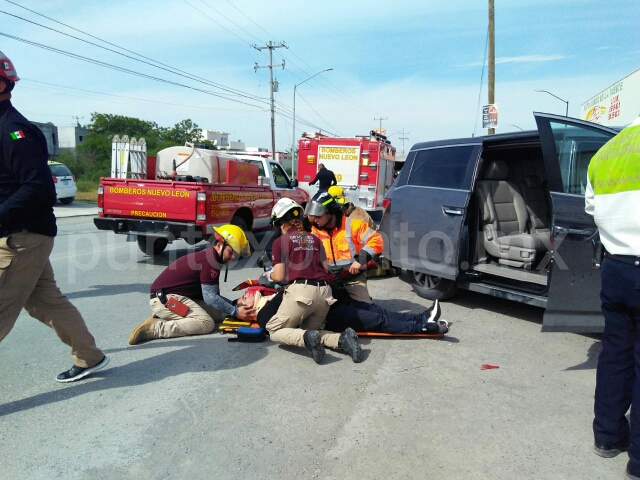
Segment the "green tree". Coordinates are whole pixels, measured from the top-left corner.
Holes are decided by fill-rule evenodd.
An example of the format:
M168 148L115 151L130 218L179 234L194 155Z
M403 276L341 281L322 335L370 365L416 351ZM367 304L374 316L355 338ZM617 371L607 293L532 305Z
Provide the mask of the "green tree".
M202 143L201 136L201 129L191 119L186 119L176 124L171 128L161 127L155 122L120 115L106 114L94 112L91 116L91 120L87 127L89 131L84 141L76 148L77 161L73 164L78 175L82 175L91 180L97 180L101 177L110 176L111 164L111 147L113 138L116 134L120 137L126 135L130 138L144 138L147 146L148 155L156 155L158 151L172 146L183 145L187 142Z
M184 145L185 142L201 142L202 131L191 119L186 119L174 125L174 127L168 130L162 135L164 140L167 141L174 142L174 145Z

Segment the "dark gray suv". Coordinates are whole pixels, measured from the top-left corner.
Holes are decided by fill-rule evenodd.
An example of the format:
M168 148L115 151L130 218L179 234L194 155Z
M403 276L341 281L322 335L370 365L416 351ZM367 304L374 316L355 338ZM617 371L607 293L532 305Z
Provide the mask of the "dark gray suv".
M604 322L600 309L599 292L600 288L599 261L602 249L594 221L584 210L584 194L589 162L596 151L620 131L580 120L548 114L535 113L538 130L480 137L419 143L413 146L400 173L385 198L386 209L379 228L385 237L385 254L403 273L402 278L410 283L417 294L427 299L445 299L455 295L458 289L466 289L546 308L543 329L590 332L602 331Z

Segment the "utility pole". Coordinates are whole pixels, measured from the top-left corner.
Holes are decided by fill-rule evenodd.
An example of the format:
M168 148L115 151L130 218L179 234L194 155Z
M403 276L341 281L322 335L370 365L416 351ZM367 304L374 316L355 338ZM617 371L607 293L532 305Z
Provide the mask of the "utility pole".
M405 153L404 141L409 139L407 138L409 137L404 137L410 132L405 132L403 127L401 133L401 137L398 138L401 140L402 140L402 153L403 157Z
M76 119L77 125L75 126L80 127L81 127L80 122L79 124L79 119L83 119L85 117L81 116L83 117L77 116L73 116L70 118L72 118Z
M388 120L388 117L384 117L376 118L374 116L374 121L380 121L380 129L379 133L382 134L382 121L384 120Z
M488 104L490 105L494 104L495 96L495 43L494 20L494 0L488 0L489 4L488 6L489 10L488 29ZM488 134L491 135L495 133L495 128L488 128Z
M255 44L251 46L260 52L264 49L269 49L269 66L259 66L255 62L254 72L261 68L269 68L270 76L270 89L271 123L272 154L272 158L274 161L276 152L275 147L275 120L274 97L274 91L277 91L277 84L274 86L273 73L273 67L276 66L276 67L281 66L284 70L285 62L283 59L282 64L273 65L272 55L274 48L288 48L284 41L277 44L269 41L267 45L263 47L259 47Z

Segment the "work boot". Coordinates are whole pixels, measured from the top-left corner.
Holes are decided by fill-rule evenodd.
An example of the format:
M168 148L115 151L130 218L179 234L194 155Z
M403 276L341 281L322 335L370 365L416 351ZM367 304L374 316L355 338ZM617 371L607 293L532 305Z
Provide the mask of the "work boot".
M129 338L128 344L134 345L151 340L159 338L156 333L156 327L157 321L154 317L150 317L141 324L136 327L132 332Z
M321 342L321 338L320 333L316 330L306 330L303 337L305 346L311 353L314 360L317 364L320 364L325 355L325 349Z
M358 337L355 331L351 328L347 328L339 337L339 348L352 357L352 361L355 363L361 362L361 348L358 342Z

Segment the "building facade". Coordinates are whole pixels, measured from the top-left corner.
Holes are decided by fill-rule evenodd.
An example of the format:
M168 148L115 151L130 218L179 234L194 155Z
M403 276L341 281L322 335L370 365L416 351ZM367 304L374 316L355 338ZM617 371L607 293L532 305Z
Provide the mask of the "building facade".
M75 150L75 148L85 140L88 133L88 129L83 127L73 126L62 126L58 127L58 145L60 149L70 149Z
M58 154L59 150L59 145L58 128L54 124L50 122L44 123L34 122L30 122L34 125L40 129L44 135L47 143L47 148L49 159L51 159Z

